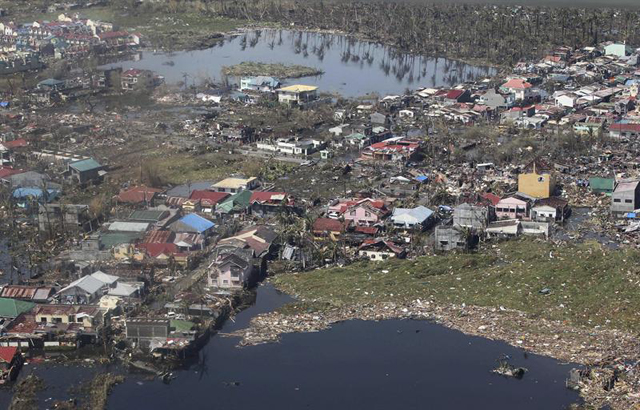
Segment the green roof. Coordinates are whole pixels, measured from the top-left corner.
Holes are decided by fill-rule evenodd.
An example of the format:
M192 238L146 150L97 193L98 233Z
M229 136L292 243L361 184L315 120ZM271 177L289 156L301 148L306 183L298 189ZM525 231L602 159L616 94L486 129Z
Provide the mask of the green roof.
M74 169L75 169L80 172L83 172L99 168L102 168L102 165L100 164L95 160L91 158L74 162L70 163L69 166Z
M17 300L6 298L0 298L0 317L14 318L18 316L22 313L30 311L35 305L35 303Z
M589 180L589 184L592 190L598 192L612 192L614 189L614 179L612 178L591 177Z
M162 219L162 217L165 211L157 210L135 210L129 217L130 220L143 221L152 222L156 222Z
M189 321L173 319L174 320L170 320L170 327L176 332L181 332L179 333L188 332L195 326L195 323Z
M248 190L244 190L227 198L219 204L216 209L222 212L229 212L233 210L241 210L246 208L249 206L252 192Z
M110 249L121 244L132 243L138 239L142 237L142 233L138 232L105 232L100 237L100 242L104 249Z

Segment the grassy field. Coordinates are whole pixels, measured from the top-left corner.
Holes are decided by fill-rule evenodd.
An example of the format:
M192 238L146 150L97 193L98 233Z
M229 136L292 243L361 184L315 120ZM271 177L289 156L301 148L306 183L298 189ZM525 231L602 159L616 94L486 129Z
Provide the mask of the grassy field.
M317 309L385 301L432 300L437 303L449 303L518 309L536 317L567 321L572 324L592 326L600 325L608 327L636 331L640 330L640 252L633 250L606 250L595 244L568 245L560 247L547 242L528 240L516 240L502 243L473 254L451 254L423 257L413 261L394 260L382 263L362 262L342 268L333 268L298 274L287 274L275 277L274 281L278 287L303 299L307 308ZM544 289L549 289L549 294L540 293Z

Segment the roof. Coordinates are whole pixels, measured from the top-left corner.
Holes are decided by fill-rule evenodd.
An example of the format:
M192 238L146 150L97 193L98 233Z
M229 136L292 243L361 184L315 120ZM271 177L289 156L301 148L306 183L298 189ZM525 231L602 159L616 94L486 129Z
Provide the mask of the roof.
M24 171L22 170L15 169L11 167L0 167L0 178L6 178L16 174L24 173Z
M326 218L318 218L313 224L313 231L324 232L340 232L344 230L344 223L336 219Z
M40 86L51 86L51 87L64 84L65 82L60 80L52 79L54 78L49 78L38 83L37 85Z
M10 149L28 146L28 141L22 138L11 141L3 142L2 141L2 145L7 148Z
M150 201L156 194L162 192L162 190L154 188L143 186L137 186L121 192L115 197L119 202L132 203L141 203L146 201Z
M149 227L149 223L143 222L129 222L117 221L111 223L108 228L109 231L124 232L142 232L146 231Z
M636 190L638 185L640 181L621 181L615 188L614 192L618 193L619 192L628 191L632 191Z
M248 82L252 85L263 86L275 87L279 85L280 83L278 80L272 77L268 76L256 76L254 77L246 77L242 78L242 80Z
M423 206L419 206L411 209L405 208L395 208L391 217L394 222L410 222L421 223L425 221L433 215L433 211Z
M134 210L129 217L130 220L135 221L143 221L156 222L164 219L165 215L168 211L158 210Z
M128 243L134 243L142 236L142 232L109 232L101 234L100 238L100 242L102 246L106 249L110 249L115 246Z
M235 178L227 178L212 185L213 188L238 189L256 180L256 177L244 178Z
M204 232L214 227L214 223L196 214L192 213L184 216L178 221L182 223L192 227L200 233Z
M555 197L550 197L548 198L541 199L537 202L539 203L535 206L548 206L556 208L563 208L567 206L568 205L568 201L561 198Z
M224 212L229 212L235 209L243 209L249 206L252 193L253 192L244 190L229 197L224 200L219 204L217 209Z
M18 188L13 191L13 197L17 199L28 198L35 198L40 199L43 195L43 190L39 188ZM47 189L46 200L50 201L56 198L60 193L60 191L53 189Z
M109 275L101 271L97 271L90 275L90 276L107 284L111 284L118 281L120 277L112 275Z
M481 197L489 201L494 206L496 206L501 199L501 197L492 193L484 193L480 195Z
M283 87L277 90L277 91L286 92L297 93L314 91L318 89L319 88L315 86L303 85L293 85L289 86Z
M390 250L396 254L401 254L404 250L400 247L390 241L379 239L370 239L366 240L360 245L359 250L368 249L372 248L380 250L386 248Z
M454 99L456 100L462 96L465 92L464 90L451 90L447 92L445 96L446 99Z
M0 346L0 363L10 363L13 359L18 351L18 347L10 347Z
M0 317L14 318L22 313L30 311L35 305L34 303L12 299L4 298L0 298Z
M143 240L143 243L167 243L172 242L172 235L174 235L174 232L168 231L160 231L156 230L148 233Z
M261 191L259 192L257 191L252 193L250 200L250 203L258 202L261 203L270 203L272 204L277 203L281 203L288 198L288 194L284 192L269 192Z
M260 255L269 250L272 243L278 235L269 227L262 225L252 226L239 232L233 237L223 239L219 241L219 244L243 244L252 249L255 255Z
M208 191L210 190L194 190L189 197L190 200L198 200L202 203L206 205L212 206L217 204L221 201L230 195L227 193Z
M613 190L615 182L613 178L594 177L590 177L589 179L589 183L592 189L598 189Z
M67 286L61 289L58 294L62 293L74 288L80 288L85 292L90 295L94 295L102 288L108 284L90 275L89 276L85 276L77 280L72 282Z
M74 162L73 162L69 164L69 167L74 169L80 172L84 172L96 169L102 168L102 165L100 164L95 160L91 158L89 159L82 160Z
M610 131L625 132L640 132L640 124L634 123L615 123L610 126Z
M169 255L178 253L178 249L176 245L172 243L144 243L138 245L138 249L144 249L150 257L155 258L161 255Z
M8 285L3 287L0 293L0 297L7 298L19 299L42 300L47 300L53 288L51 287L45 287L22 285Z
M533 86L531 84L522 79L516 78L510 80L502 85L502 88L519 89L525 89L530 88Z
M239 256L233 253L229 253L222 256L220 258L215 264L219 266L223 266L228 264L232 264L244 269L248 268L250 266L250 262Z

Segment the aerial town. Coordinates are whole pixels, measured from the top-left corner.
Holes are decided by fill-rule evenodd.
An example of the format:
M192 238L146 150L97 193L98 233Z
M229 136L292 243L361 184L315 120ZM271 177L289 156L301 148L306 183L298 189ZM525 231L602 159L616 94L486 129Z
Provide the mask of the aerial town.
M417 80L393 93L372 92L355 98L321 86L330 73L324 66L312 76L289 64L265 64L250 55L253 28L229 31L219 41L248 47L244 57L257 63L238 67L239 75L185 73L179 55L161 52L154 39L133 27L90 17L92 8L59 4L48 7L46 19L19 19L3 11L0 20L0 383L8 386L10 408L40 408L29 395L32 367L108 362L152 376L167 385L180 381L182 368L201 360L211 339L234 335L242 346L278 342L284 334L324 330L346 320L428 319L467 334L502 341L523 350L575 364L561 385L593 408L632 408L640 404L640 367L637 355L638 253L640 242L640 44L606 40L590 46L554 46L541 55L506 66L488 65L471 76L461 61L440 60L444 81ZM252 305L268 285L298 300L274 312L259 312L245 328L225 333L225 327ZM73 407L62 399L48 408L106 408L106 395L128 376L119 375L103 381L105 397L88 407ZM520 378L526 369L501 362L498 373ZM341 58L344 65L372 58L367 50ZM152 69L140 64L160 56L166 59ZM584 288L605 288L611 293L595 296ZM386 68L401 82L399 67ZM587 280L574 275L577 271L590 272ZM229 381L224 388L240 387L240 382ZM304 54L308 44L293 44ZM615 282L596 276L605 271Z

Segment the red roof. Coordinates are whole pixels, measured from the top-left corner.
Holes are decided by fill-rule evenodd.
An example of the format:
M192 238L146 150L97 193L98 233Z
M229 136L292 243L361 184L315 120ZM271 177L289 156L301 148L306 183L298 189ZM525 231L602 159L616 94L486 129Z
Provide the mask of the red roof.
M24 173L26 171L10 168L12 167L0 167L0 178L6 178L16 174Z
M464 90L450 90L445 96L446 99L452 99L456 100L462 96L465 92Z
M171 242L171 238L174 232L168 231L164 231L154 230L156 231L151 231L147 233L142 242L145 243L167 243Z
M250 203L258 202L261 203L280 203L288 198L288 194L284 192L266 192L263 191L259 192L252 192L252 195L250 199Z
M530 88L533 86L531 84L522 79L515 78L510 80L502 85L503 88L518 89L525 89Z
M378 227L372 226L358 226L355 228L355 232L373 236L377 234L378 232Z
M316 232L342 232L344 229L344 223L336 219L326 218L319 218L314 222L312 230Z
M143 243L138 245L138 248L145 250L148 256L155 258L163 254L168 255L172 254L176 255L178 253L178 249L176 245L172 243Z
M502 198L492 193L485 193L480 195L481 197L490 201L493 206L496 206L497 204L501 199Z
M409 150L409 151L417 149L420 146L418 142L403 140L390 141L386 140L388 141L384 141L377 143L373 144L369 147L373 150L391 150L398 151Z
M632 123L615 123L610 126L610 131L627 132L640 132L640 124Z
M215 205L220 202L224 199L230 195L227 193L216 192L205 190L193 190L189 198L190 200L201 201L203 204L211 206Z
M144 186L136 186L120 193L116 198L120 202L137 204L143 202L152 200L154 196L158 193L162 192L162 190L148 187Z
M136 76L140 75L143 71L144 70L136 69L129 69L122 73L121 76L135 77Z
M11 141L3 142L2 145L9 149L21 147L24 147L28 145L28 142L24 139L20 138L22 139L18 139Z
M8 347L0 346L0 362L9 363L12 361L17 352L17 347Z

